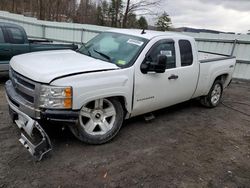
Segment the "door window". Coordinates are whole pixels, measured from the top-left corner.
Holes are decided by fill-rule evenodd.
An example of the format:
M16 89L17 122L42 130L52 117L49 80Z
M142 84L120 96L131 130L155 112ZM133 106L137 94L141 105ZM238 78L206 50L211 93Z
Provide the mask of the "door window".
M181 60L181 66L189 66L193 64L193 57L191 43L187 40L180 40L179 43L180 50Z
M165 42L161 42L152 48L148 56L146 57L148 58L147 60L151 62L157 62L158 57L159 55L163 55L167 56L167 69L176 68L176 60L175 47L174 42L171 42L167 41Z
M7 28L8 34L9 34L10 42L14 44L24 44L25 40L24 42L24 37L22 31L20 29L12 27L8 27L10 28Z
M3 32L1 28L0 29L0 43L5 43Z

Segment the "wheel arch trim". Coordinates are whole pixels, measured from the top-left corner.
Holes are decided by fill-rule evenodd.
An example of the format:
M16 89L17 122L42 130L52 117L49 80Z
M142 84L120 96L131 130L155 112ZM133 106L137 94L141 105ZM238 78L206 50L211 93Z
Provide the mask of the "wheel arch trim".
M226 72L225 72L221 71L223 72L218 72L213 74L212 78L209 83L209 88L208 86L206 94L208 94L211 88L216 80L221 80L223 84L223 89L227 86L230 81L230 79L228 79L230 75Z
M80 108L86 104L90 102L98 99L107 98L116 98L121 102L122 106L125 111L125 118L129 117L129 113L130 114L132 109L131 104L128 100L129 100L127 96L123 93L113 93L111 94L102 94L95 96L86 98L83 100L81 100L81 101L78 105ZM80 110L79 108L78 110Z

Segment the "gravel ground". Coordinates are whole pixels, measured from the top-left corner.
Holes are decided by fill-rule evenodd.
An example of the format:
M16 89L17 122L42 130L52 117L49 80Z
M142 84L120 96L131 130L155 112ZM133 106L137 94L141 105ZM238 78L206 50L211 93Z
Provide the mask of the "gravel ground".
M195 101L191 101L155 112L156 119L150 122L145 122L143 117L134 118L126 122L119 134L112 142L99 146L92 146L86 145L75 139L67 129L63 130L60 126L52 125L48 133L51 138L54 148L52 154L42 162L35 162L18 141L20 135L18 129L9 119L7 106L4 94L4 82L8 77L2 76L0 81L0 187L127 187L185 187L195 188L206 187L211 188L215 187L242 188L250 187L250 82L235 82L225 91L222 104L214 109L207 109L202 107Z

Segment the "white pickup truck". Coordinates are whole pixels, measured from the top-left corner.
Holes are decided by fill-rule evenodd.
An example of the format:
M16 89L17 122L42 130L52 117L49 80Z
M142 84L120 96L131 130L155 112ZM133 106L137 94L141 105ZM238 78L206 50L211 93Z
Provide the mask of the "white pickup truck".
M16 56L10 61L10 80L6 82L6 94L12 118L22 131L20 142L39 160L46 153L51 150L51 141L41 126L44 122L51 121L66 123L74 135L82 141L91 144L101 144L110 141L118 132L123 124L123 120L163 108L198 97L203 105L209 107L215 107L219 104L223 90L231 81L236 61L235 57L225 56L203 52L198 52L195 40L193 38L175 33L120 29L115 29L100 34L81 47L77 52L69 50L42 52L38 52ZM33 139L39 136L41 140Z

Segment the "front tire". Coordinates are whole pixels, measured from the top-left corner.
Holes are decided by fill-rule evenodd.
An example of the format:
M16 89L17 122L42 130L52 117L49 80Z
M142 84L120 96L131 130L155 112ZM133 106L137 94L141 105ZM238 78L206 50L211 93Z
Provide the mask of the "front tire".
M216 80L210 90L207 96L201 97L200 102L203 106L210 108L214 108L214 107L218 106L221 100L223 91L223 84L220 80Z
M119 131L121 127L123 122L124 112L121 103L115 98L108 98L104 99L98 99L94 101L88 103L81 108L78 121L75 126L70 126L71 132L80 140L88 144L102 144L107 142L114 138Z

